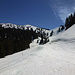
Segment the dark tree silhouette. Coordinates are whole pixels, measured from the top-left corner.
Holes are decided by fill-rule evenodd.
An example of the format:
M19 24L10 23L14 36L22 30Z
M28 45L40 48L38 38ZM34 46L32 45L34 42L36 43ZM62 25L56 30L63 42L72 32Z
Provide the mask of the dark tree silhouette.
M53 34L53 29L50 34L50 38Z
M75 11L73 15L72 13L69 17L67 17L65 21L65 25L66 29L64 30L66 30L71 27L71 26L75 24Z
M0 58L5 57L7 55L8 55L21 51L26 49L29 48L29 44L30 44L32 40L32 36L35 40L37 38L37 34L34 30L33 32L33 29L29 30L29 29L26 30L22 29L24 30L20 29L10 28L6 28L0 27Z
M60 31L60 26L57 32L58 34Z
M61 31L65 29L66 28L62 25L60 25L61 29Z

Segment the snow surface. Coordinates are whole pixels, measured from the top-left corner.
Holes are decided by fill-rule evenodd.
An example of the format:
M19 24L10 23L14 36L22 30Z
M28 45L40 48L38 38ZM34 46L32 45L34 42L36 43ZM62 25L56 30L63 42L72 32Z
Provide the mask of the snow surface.
M50 39L50 43L49 41L48 43L44 45L40 45L36 44L36 40L30 44L30 46L31 48L24 51L19 52L12 55L7 56L4 58L0 59L0 75L75 75L75 25L73 25L73 26L64 32L57 35L49 38Z

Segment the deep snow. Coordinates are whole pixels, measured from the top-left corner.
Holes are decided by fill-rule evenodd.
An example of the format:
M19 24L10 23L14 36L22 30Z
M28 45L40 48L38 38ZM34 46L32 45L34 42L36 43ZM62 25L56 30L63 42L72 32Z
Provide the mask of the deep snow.
M31 48L21 52L13 54L13 55L6 56L5 58L0 59L0 75L75 75L75 26L74 24L71 28L66 31L62 33L59 33L58 35L48 38L50 39L50 43L49 41L48 43L44 45L40 45L36 44L36 40L32 43L30 45Z

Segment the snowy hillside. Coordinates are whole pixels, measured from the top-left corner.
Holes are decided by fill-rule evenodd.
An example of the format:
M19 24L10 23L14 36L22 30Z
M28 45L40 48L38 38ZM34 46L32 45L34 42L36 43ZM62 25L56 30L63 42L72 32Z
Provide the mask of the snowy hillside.
M64 41L65 42L70 41L74 41L75 39L75 23L71 28L67 30L63 33L59 33L59 34L53 37L50 38L52 38L51 41Z
M47 44L45 43L49 42L49 37L57 35L60 31L62 29L59 27L52 30L47 29L43 28L36 27L31 25L19 25L8 23L0 23L0 41L1 39L0 44L0 58L4 57L11 54L24 50L28 48L29 48L29 44L35 39L37 39L37 43L40 44ZM39 39L40 38L42 39Z
M14 55L7 56L4 58L0 59L0 75L75 75L75 25L72 26L72 27L62 33L59 33L58 35L50 37L49 40L50 38L50 42L48 42L48 43L44 45L40 45L36 44L36 40L31 43L31 46L34 46L32 47L31 48L24 51L22 51L18 53L12 54Z

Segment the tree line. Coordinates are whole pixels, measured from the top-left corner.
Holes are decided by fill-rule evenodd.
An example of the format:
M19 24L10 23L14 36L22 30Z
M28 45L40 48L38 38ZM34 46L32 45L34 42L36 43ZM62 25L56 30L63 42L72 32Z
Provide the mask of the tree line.
M29 29L25 30L18 29L12 28L6 28L0 27L0 58L5 57L7 55L8 55L21 51L26 49L29 48L29 44L31 43L33 39L37 38L37 33L34 31L32 30L34 29L28 30Z
M71 26L75 24L75 11L74 13L70 15L70 16L66 18L65 23L66 30L71 27Z

